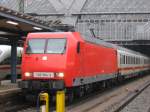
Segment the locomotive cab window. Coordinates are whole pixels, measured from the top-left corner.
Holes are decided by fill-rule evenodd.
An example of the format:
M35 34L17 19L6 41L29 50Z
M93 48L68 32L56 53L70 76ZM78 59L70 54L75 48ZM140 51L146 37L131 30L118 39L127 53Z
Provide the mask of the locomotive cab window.
M59 53L64 53L66 49L66 39L62 38L49 38L47 39L29 39L27 44L26 53L31 54L42 54L47 53L51 54L55 53L54 54L56 53L61 54Z
M46 53L64 53L66 49L66 39L62 39L58 38L60 39L48 39L47 48L46 49Z
M28 54L33 53L44 53L44 51L46 43L46 39L31 39L29 40L28 41L27 46L26 53L30 53Z

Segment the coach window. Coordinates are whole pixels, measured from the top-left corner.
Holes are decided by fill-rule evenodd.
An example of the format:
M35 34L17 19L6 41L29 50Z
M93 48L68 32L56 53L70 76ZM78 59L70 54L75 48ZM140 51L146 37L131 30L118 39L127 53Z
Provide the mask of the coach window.
M127 61L126 56L124 56L125 60L124 64L126 64L126 59Z
M127 56L128 60L127 59L127 64L129 64L129 60L130 62L129 57L130 56Z
M130 55L130 64L132 64L132 57Z
M126 64L128 64L128 56L126 56Z
M125 56L125 64L127 64L127 56Z
M122 57L122 64L124 64L124 59L123 55L121 55Z
M125 55L123 55L123 64L125 64Z
M128 59L126 55L126 60L125 64L127 64Z
M120 65L121 63L121 53L120 55Z
M141 59L139 57L139 65L141 63Z
M142 64L144 64L144 59L142 59Z
M126 64L126 56L124 54L124 64Z
M129 64L131 64L131 56L129 56Z
M120 64L122 64L122 55L120 53Z
M129 64L133 64L132 63L131 61L133 60L131 59L132 57L130 55L129 59L130 57Z
M129 64L130 58L129 60L130 56L128 56L128 59L127 64Z
M121 55L121 64L123 64L123 55Z
M0 54L1 56L2 52L0 49Z
M121 63L121 54L118 56L120 56L119 60L120 58L120 65Z
M132 64L132 57L130 55L130 64Z
M10 58L12 57L7 57L7 58L3 60L0 64L1 65L9 65L10 63Z
M136 56L135 58L135 65L136 63Z

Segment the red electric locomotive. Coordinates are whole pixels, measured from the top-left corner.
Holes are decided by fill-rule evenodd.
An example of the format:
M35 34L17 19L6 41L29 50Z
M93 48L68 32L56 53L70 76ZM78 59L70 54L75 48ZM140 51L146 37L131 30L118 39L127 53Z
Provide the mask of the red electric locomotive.
M85 91L89 88L98 83L102 84L109 80L114 79L118 79L118 77L131 77L136 74L140 73L149 69L149 58L136 52L127 49L121 48L98 39L94 38L83 37L77 32L54 32L52 33L44 32L42 33L29 33L26 40L24 47L24 51L22 57L22 80L20 84L21 88L29 92L31 91L52 90L63 89L65 88L69 90L75 89L81 92ZM127 69L124 68L130 68L133 70Z

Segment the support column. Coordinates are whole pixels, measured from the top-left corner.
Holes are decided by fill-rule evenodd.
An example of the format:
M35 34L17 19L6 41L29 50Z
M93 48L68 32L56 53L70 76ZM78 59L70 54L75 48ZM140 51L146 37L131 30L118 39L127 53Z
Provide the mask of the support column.
M17 76L16 72L17 58L17 39L12 39L11 42L11 81L12 83L16 83Z

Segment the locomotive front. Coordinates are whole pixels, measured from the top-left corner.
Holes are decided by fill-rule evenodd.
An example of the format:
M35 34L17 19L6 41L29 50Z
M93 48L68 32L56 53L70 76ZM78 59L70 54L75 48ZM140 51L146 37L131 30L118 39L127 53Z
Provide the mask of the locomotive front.
M69 49L73 48L74 43L70 41L71 38L71 36L69 40L68 36L63 33L32 33L28 35L24 46L24 50L22 58L22 67L21 65L22 71L22 80L19 85L22 89L25 89L33 91L34 90L38 90L57 89L62 89L65 87L65 83L66 75L69 71L70 75L72 73L68 70L67 61L72 59L70 59L72 56L73 58L74 50L70 50L70 52L69 53ZM70 46L70 47L67 46L71 45ZM69 58L66 58L68 57L69 55ZM70 62L71 63L74 61Z

